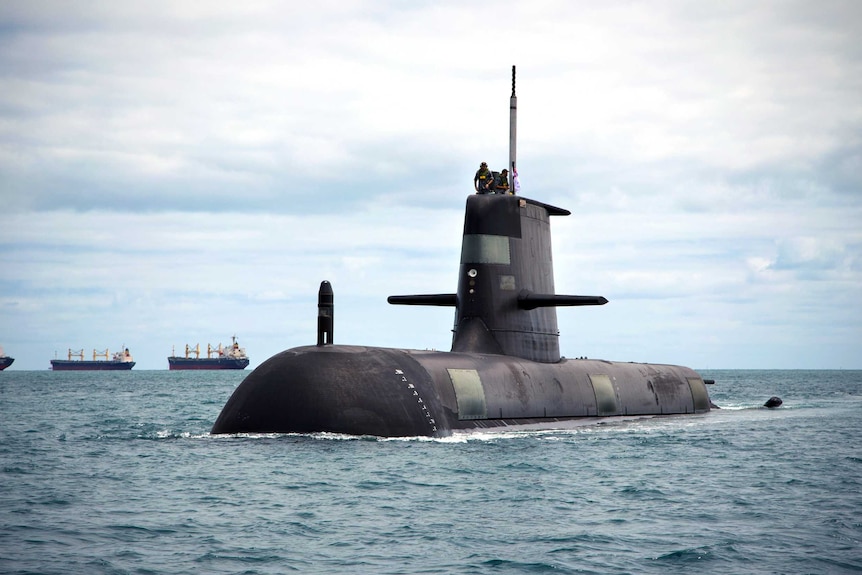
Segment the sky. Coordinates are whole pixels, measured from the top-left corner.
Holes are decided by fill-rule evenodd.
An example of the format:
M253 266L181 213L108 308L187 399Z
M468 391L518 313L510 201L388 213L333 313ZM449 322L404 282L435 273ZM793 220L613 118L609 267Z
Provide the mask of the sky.
M331 281L335 296L335 343L449 351L454 309L388 305L387 295L456 291L464 206L480 161L500 170L507 163L512 65L517 65L518 167L522 195L573 212L551 220L556 293L606 296L608 305L557 310L563 356L685 365L697 369L862 369L862 41L862 3L855 1L627 1L324 0L315 2L155 1L151 2L4 0L0 10L0 342L17 370L42 370L69 350L130 349L139 369L167 369L167 357L189 345L228 344L235 334L255 367L283 349L316 343L317 291L321 280Z

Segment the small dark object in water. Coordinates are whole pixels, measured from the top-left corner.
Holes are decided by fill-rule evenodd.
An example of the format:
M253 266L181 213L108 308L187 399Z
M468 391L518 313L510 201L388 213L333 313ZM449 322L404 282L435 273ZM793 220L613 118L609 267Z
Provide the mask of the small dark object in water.
M781 406L783 402L779 397L773 396L767 400L763 407L772 408L776 408Z

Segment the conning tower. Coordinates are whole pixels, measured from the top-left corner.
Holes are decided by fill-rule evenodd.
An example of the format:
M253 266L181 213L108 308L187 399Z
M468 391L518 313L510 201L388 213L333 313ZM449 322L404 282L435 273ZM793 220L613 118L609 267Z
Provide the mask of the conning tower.
M422 305L447 305L456 307L451 351L456 352L508 355L545 363L553 363L560 360L556 306L604 305L608 301L602 296L559 295L555 294L550 228L550 215L569 215L570 211L513 195L485 194L467 197L457 294L392 296L387 300L393 304Z

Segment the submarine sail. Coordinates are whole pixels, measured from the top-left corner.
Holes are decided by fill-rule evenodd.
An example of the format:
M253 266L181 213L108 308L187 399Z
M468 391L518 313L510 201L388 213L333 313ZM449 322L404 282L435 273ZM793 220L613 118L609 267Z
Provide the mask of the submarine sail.
M406 436L447 436L454 432L516 426L559 428L584 418L707 413L712 406L704 380L696 371L683 366L561 358L556 307L607 304L605 297L555 294L550 227L551 216L569 216L569 211L514 194L471 194L466 201L457 293L389 296L390 304L447 306L456 309L451 351L443 352L333 344L332 338L334 309L333 287L325 280L320 287L317 344L289 349L263 362L237 387L214 424L211 433L303 433L324 432L391 437ZM514 69L510 110L515 108ZM514 143L510 147L510 165L515 168Z

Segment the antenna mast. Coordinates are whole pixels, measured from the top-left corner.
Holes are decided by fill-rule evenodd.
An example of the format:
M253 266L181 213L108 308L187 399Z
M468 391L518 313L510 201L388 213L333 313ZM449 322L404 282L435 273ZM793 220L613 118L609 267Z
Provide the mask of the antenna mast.
M512 90L510 98L510 123L509 146L509 189L514 191L514 175L516 172L516 148L517 126L517 102L515 85L516 81L516 66L512 65Z

